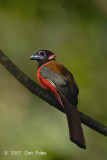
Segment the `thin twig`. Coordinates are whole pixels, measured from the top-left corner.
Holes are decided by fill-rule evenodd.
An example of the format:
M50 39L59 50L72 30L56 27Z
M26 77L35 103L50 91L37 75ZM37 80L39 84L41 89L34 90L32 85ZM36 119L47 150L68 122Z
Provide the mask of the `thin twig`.
M50 94L50 93L42 88L36 83L33 81L27 76L14 64L13 63L0 49L0 62L4 67L5 68L22 84L30 91L34 94L38 96L45 101L54 107L58 109L63 112L64 112L64 110L55 98L51 95ZM107 136L107 126L105 126L102 124L96 121L90 117L86 115L81 112L79 112L81 120L81 122L89 127L94 130L106 136Z

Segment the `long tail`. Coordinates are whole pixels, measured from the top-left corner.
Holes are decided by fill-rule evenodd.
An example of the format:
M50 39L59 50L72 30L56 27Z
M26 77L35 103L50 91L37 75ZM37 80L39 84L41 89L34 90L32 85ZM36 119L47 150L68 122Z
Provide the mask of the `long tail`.
M80 118L79 113L76 106L74 106L66 100L66 101L64 100L63 102L65 111L66 113L67 118L68 122L69 132L70 136L70 140L75 143L81 148L82 148L86 149L86 145L84 136L81 124L81 122Z

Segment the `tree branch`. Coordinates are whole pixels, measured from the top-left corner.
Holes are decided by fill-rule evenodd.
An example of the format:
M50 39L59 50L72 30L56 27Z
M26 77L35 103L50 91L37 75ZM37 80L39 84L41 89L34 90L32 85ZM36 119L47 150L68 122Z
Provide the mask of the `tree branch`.
M50 94L50 93L42 88L36 83L33 81L27 76L14 64L13 63L0 49L0 62L14 77L29 90L29 91L38 96L45 101L54 107L58 109L63 112L64 112L64 110L55 98L51 95ZM90 117L86 115L81 112L79 112L81 120L81 122L89 127L94 130L106 136L107 136L107 126L105 126L102 124L96 121Z

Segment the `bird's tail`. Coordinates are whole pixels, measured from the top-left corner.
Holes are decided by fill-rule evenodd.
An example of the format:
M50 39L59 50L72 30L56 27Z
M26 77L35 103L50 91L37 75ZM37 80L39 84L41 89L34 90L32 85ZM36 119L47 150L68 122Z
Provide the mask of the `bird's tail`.
M84 136L81 124L81 122L80 118L79 113L76 106L74 106L66 100L65 102L64 100L64 107L68 122L69 132L70 136L70 140L75 143L81 148L82 148L86 149L86 145Z

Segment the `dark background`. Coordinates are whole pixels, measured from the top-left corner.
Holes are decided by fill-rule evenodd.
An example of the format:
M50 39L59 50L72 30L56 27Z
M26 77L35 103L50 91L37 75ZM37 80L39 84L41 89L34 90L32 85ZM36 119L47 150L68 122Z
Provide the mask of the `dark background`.
M40 0L0 0L0 47L14 63L32 79L38 83L36 76L37 69L37 65L35 61L30 61L29 57L41 49L47 49L53 51L57 56L57 61L64 64L73 74L80 90L78 107L80 111L92 117L105 125L107 121L107 46L107 0L55 0L48 1ZM91 160L107 160L107 146L106 137L98 133L83 125L84 132L87 144L87 149L83 150L77 147L76 145L69 141L68 127L65 115L54 108L39 98L32 94L26 89L15 79L0 65L0 155L1 159L13 159L17 160L21 159L26 160L36 159L41 160L45 159L48 160L80 160L84 159ZM6 150L10 152L11 150L32 151L38 150L47 152L47 156L35 156L37 155L29 156L9 156L11 155L4 156L3 152Z

